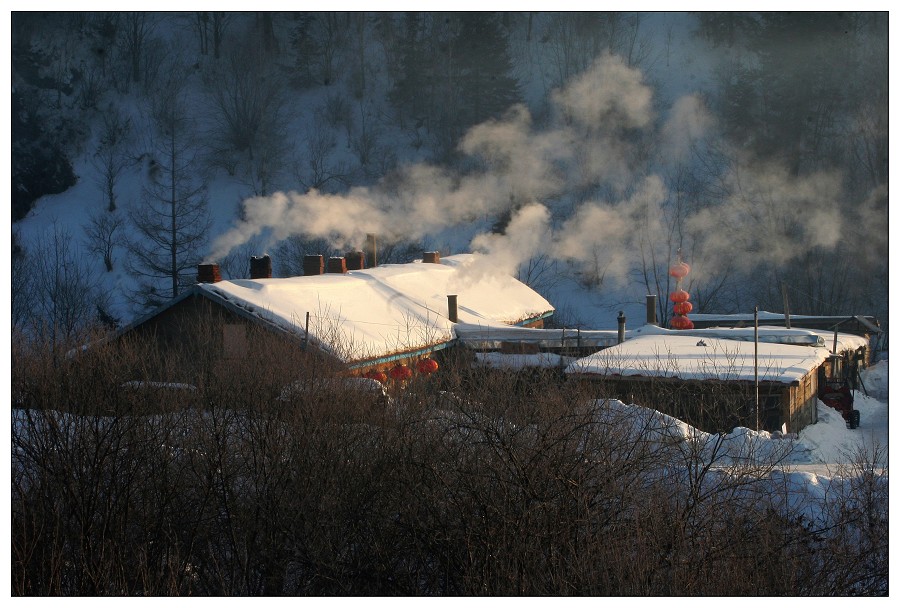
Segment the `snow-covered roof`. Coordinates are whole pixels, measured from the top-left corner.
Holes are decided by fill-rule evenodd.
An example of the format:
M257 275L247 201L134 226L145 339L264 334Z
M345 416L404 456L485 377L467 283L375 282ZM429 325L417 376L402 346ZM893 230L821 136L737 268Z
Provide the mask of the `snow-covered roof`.
M283 278L232 280L197 285L206 295L225 301L242 312L273 324L291 333L303 336L308 312L310 339L347 362L366 361L390 354L409 352L446 343L455 339L454 324L448 318L448 295L457 295L459 322L489 326L528 322L551 314L554 309L544 298L512 276L486 272L472 265L476 258L472 253L443 257L440 264L419 262L386 265L346 273Z
M612 347L576 361L567 367L566 374L610 375L709 380L754 381L754 342L687 335L662 329L659 333L638 336ZM826 360L829 354L828 348L760 342L758 346L758 375L760 382L792 383L799 380Z
M788 329L784 327L763 325L758 328L758 342L816 346L823 346L831 350L835 350L835 335L833 331L798 328ZM754 338L754 327L714 327L701 329L681 330L671 330L648 324L625 333L627 339L643 335L688 335L700 337L710 337L753 342ZM852 351L862 346L868 346L868 340L862 336L846 333L837 333L837 353Z

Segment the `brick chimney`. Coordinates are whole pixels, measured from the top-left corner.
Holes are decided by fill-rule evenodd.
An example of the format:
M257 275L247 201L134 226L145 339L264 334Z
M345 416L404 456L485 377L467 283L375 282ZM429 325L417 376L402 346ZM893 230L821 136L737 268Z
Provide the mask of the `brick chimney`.
M431 263L440 264L440 251L429 251L423 253L423 263Z
M347 270L361 270L366 268L365 252L361 251L355 251L351 252L348 252L345 257Z
M327 273L342 274L347 272L347 265L345 257L330 257L328 260L327 269Z
M316 275L320 275L324 273L324 259L322 255L305 255L303 262L303 272L304 276Z
M265 255L260 257L252 256L250 260L250 279L266 279L272 277L272 262L269 255Z
M198 266L197 283L215 283L221 281L221 277L219 265L215 263L211 263L207 264L199 264Z

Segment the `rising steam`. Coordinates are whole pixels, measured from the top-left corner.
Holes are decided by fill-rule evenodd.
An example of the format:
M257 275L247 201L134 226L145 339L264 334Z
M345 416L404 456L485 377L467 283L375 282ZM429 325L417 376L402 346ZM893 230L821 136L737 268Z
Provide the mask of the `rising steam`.
M691 210L677 177L699 142L715 136L715 124L697 95L677 99L661 124L654 112L653 93L638 70L628 66L618 57L606 55L596 60L590 69L551 95L553 120L539 129L525 106L515 106L502 118L474 126L461 141L459 149L483 168L461 176L431 165L419 164L403 168L391 187L355 188L341 195L290 192L247 199L243 204L243 219L213 243L212 258L222 259L232 248L265 234L273 243L295 234L328 239L335 248L361 247L367 233L376 233L385 239L421 240L446 228L472 222L473 218L509 215L510 219L503 234L480 234L471 241L471 250L491 255L490 269L513 273L520 264L541 253L582 265L611 280L626 280L636 267L652 258L666 265L682 237L693 239L694 249L708 261L705 272L716 272L716 264L751 259L740 252L753 252L753 264L763 259L782 264L811 246L831 247L837 243L841 228L839 175L827 174L796 178L780 167L736 163L721 189L731 193L713 206L698 204ZM767 234L765 247L760 244L760 234Z

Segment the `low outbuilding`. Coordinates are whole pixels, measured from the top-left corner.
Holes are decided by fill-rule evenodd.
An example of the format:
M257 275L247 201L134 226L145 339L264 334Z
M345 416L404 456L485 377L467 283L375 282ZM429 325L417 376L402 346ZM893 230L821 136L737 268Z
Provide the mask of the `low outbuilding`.
M769 431L796 432L816 421L819 370L831 352L821 343L799 344L721 338L714 335L700 336L646 325L624 342L575 361L565 369L568 379L594 384L597 397L614 398L656 409L710 432L729 431L738 426Z

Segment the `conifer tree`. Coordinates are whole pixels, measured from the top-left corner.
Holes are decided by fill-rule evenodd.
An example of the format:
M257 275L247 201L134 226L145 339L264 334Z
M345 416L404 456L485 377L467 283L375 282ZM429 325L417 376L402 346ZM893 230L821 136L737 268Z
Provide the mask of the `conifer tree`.
M206 183L198 177L200 173L193 144L192 121L186 106L181 79L173 72L173 77L152 101L151 116L154 134L149 153L149 170L140 206L133 210L131 217L136 234L129 244L131 272L141 278L138 290L132 300L148 308L159 306L167 300L178 296L183 286L194 282L195 269L200 260L201 248L206 242L210 221L207 211Z

